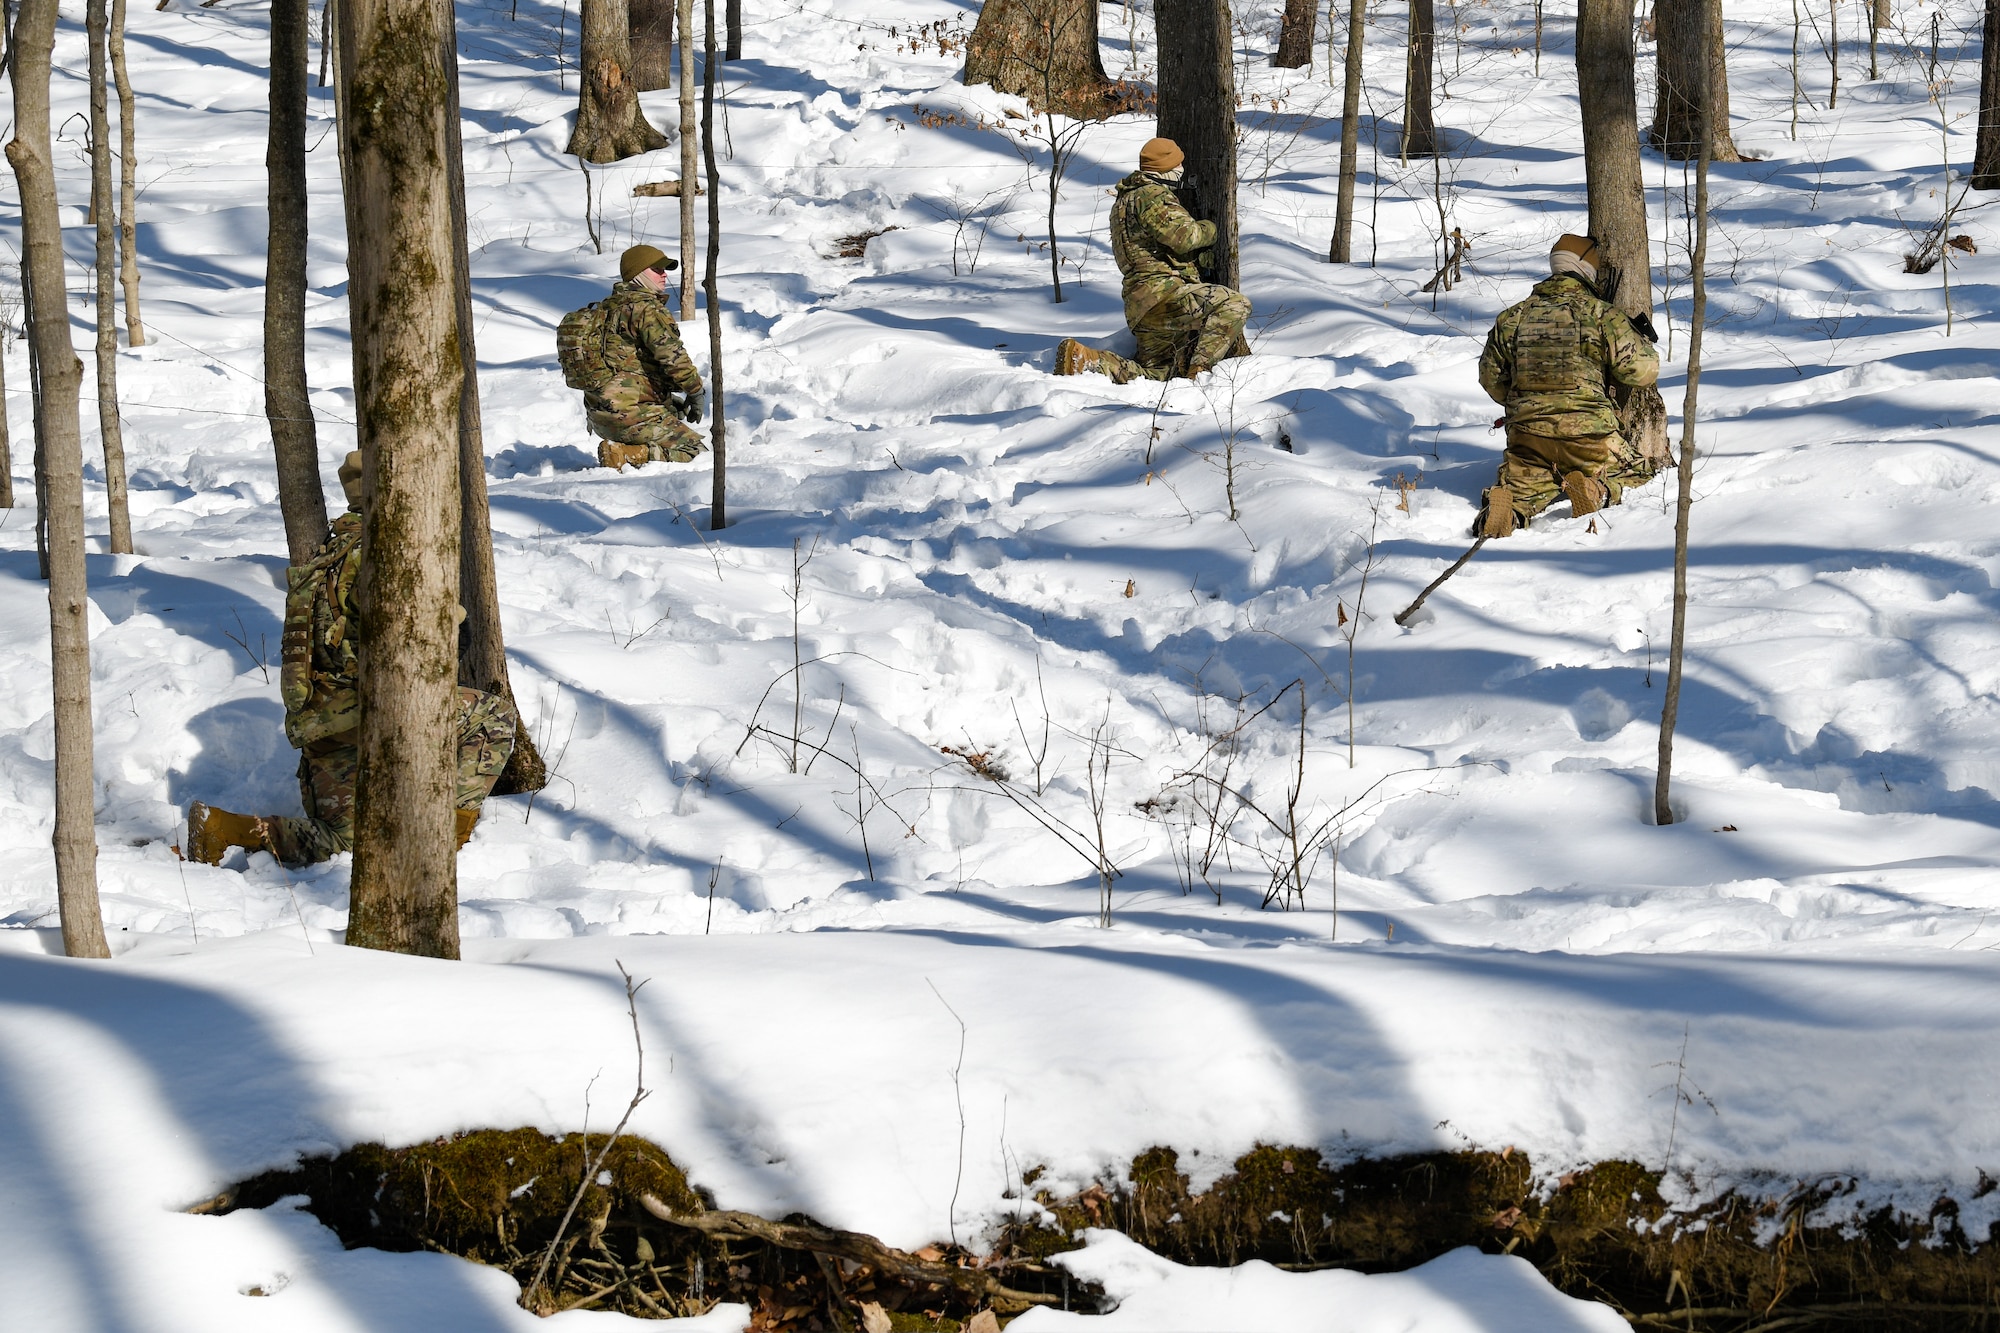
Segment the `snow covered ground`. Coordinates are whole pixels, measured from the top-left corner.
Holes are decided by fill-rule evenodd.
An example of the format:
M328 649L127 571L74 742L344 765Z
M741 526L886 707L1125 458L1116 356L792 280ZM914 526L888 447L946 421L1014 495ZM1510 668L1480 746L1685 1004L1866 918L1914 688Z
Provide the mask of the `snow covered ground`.
M275 675L284 555L259 385L266 11L175 4L132 12L147 346L119 356L139 555L91 557L102 889L113 964L55 961L46 601L34 574L24 349L7 361L19 495L0 532L0 1255L40 1328L525 1327L504 1277L439 1257L348 1254L303 1214L179 1215L226 1182L307 1151L484 1126L582 1127L592 1076L598 1125L630 1068L614 959L645 977L649 1053L673 1061L636 1123L732 1207L795 1209L904 1244L990 1225L1014 1166L1079 1184L1162 1141L1221 1167L1259 1139L1363 1152L1513 1143L1547 1172L1614 1155L1664 1162L1678 1076L1714 1101L1677 1123L1671 1164L1704 1190L1851 1173L1869 1200L1965 1196L2000 1153L1991 1039L2000 1026L1995 583L1999 344L1991 253L1956 260L1950 290L1900 263L1972 153L1979 7L1946 5L1944 131L1926 85L1929 32L1885 35L1880 82L1850 46L1835 111L1816 54L1792 139L1789 9L1729 6L1736 141L1761 159L1718 167L1675 826L1648 819L1669 613L1670 476L1589 524L1556 517L1481 553L1404 629L1390 618L1456 554L1501 447L1472 367L1492 314L1524 293L1555 234L1585 227L1568 10L1552 15L1538 80L1527 4L1440 6L1445 159L1398 164L1399 20L1387 5L1371 59L1356 266L1328 267L1338 104L1326 70L1271 71L1276 6L1242 9L1242 254L1256 356L1171 389L1048 376L1057 339L1120 334L1106 195L1152 127L1126 120L1090 130L1058 211L1067 302L1050 304L1043 167L994 130L1011 100L964 87L921 25L971 26L969 4L881 0L862 17L793 0L746 0L745 60L728 67L722 255L732 527L707 533L707 466L604 473L552 358L555 320L600 291L623 245L674 238L678 204L629 193L678 171L676 150L590 173L603 253L590 242L578 165L561 154L575 97L574 26L541 0L461 9L472 261L497 558L517 695L556 776L541 797L496 799L459 863L468 962L452 966L343 950L348 867L184 866L173 852L186 802L296 810ZM1085 1255L1134 1309L1219 1309L1210 1327L1612 1328L1507 1261L1455 1255L1404 1279L1177 1273L1099 1239ZM353 441L344 259L330 99L315 90L309 359L326 476ZM1188 794L1222 766L1256 809L1325 835L1303 895L1266 902L1277 831L1245 807L1206 879L1187 868L1210 834ZM1677 433L1688 310L1681 169L1647 165ZM1431 305L1439 195L1474 247L1464 283ZM1106 67L1147 73L1149 13L1104 7ZM1080 833L1092 827L1091 754L1110 758L1102 806L1112 925ZM72 258L88 264L83 157L59 144ZM58 119L83 105L81 8L61 32ZM971 773L942 747L997 756L1026 807ZM1989 208L1970 195L1955 226L1994 251ZM963 1165L952 1077L963 1019ZM1297 682L1229 747L1214 738Z

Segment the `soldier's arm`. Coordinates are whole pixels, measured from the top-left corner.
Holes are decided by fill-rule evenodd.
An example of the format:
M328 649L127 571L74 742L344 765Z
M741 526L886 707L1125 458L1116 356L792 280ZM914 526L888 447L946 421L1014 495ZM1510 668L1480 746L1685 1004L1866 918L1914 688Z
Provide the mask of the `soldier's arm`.
M1487 338L1479 363L1479 379L1482 389L1496 402L1505 404L1512 380L1512 357L1501 325L1497 323Z
M1606 368L1609 378L1617 383L1633 387L1652 386L1657 380L1659 365L1658 353L1654 346L1640 335L1627 316L1613 307L1608 307L1603 327L1606 344L1607 361Z
M1151 235L1175 254L1184 256L1214 246L1217 228L1213 222L1194 220L1168 188L1158 187L1158 197L1147 201L1140 218Z
M662 305L655 303L637 314L634 320L634 340L641 354L671 390L684 394L698 393L703 387L700 375L687 353L671 318Z

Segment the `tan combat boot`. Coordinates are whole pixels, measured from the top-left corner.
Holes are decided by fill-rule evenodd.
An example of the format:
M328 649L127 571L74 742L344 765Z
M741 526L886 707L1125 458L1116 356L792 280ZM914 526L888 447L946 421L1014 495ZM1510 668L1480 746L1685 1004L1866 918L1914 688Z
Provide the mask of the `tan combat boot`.
M1095 371L1103 373L1106 353L1100 349L1090 347L1072 338L1065 338L1057 345L1054 375L1066 376Z
M480 817L480 810L461 808L455 808L456 849L462 850L467 844Z
M1573 516L1582 516L1596 512L1609 501L1609 489L1602 481L1580 471L1573 471L1563 476L1562 489L1571 502Z
M650 461L650 454L644 446L619 444L611 441L601 441L598 450L598 457L601 465L620 472L626 466L638 467Z
M1504 486L1496 486L1486 489L1482 498L1482 508L1473 526L1474 535L1481 538L1503 538L1511 535L1515 528L1515 515L1511 490Z
M270 850L268 834L263 818L231 812L197 802L190 805L187 822L186 856L189 860L219 866L231 847L242 847L248 852Z

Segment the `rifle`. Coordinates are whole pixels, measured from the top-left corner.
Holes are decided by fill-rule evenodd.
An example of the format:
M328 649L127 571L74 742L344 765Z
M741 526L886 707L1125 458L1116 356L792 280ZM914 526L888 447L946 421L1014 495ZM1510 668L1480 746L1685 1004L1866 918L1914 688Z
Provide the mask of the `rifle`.
M1607 261L1600 264L1597 288L1600 298L1608 304L1615 306L1623 275L1622 270ZM1658 335L1648 312L1641 312L1628 317L1635 329L1651 343L1658 344ZM1593 238L1592 243L1603 253L1602 243Z

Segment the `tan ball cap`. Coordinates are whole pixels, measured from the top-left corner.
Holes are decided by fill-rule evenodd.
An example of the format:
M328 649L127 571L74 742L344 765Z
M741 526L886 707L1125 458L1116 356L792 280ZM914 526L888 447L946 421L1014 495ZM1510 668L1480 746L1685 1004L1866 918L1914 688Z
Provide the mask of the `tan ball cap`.
M647 244L642 244L628 248L621 257L620 264L621 280L630 281L640 273L649 269L657 268L671 270L679 267L678 262L670 258L660 248Z

